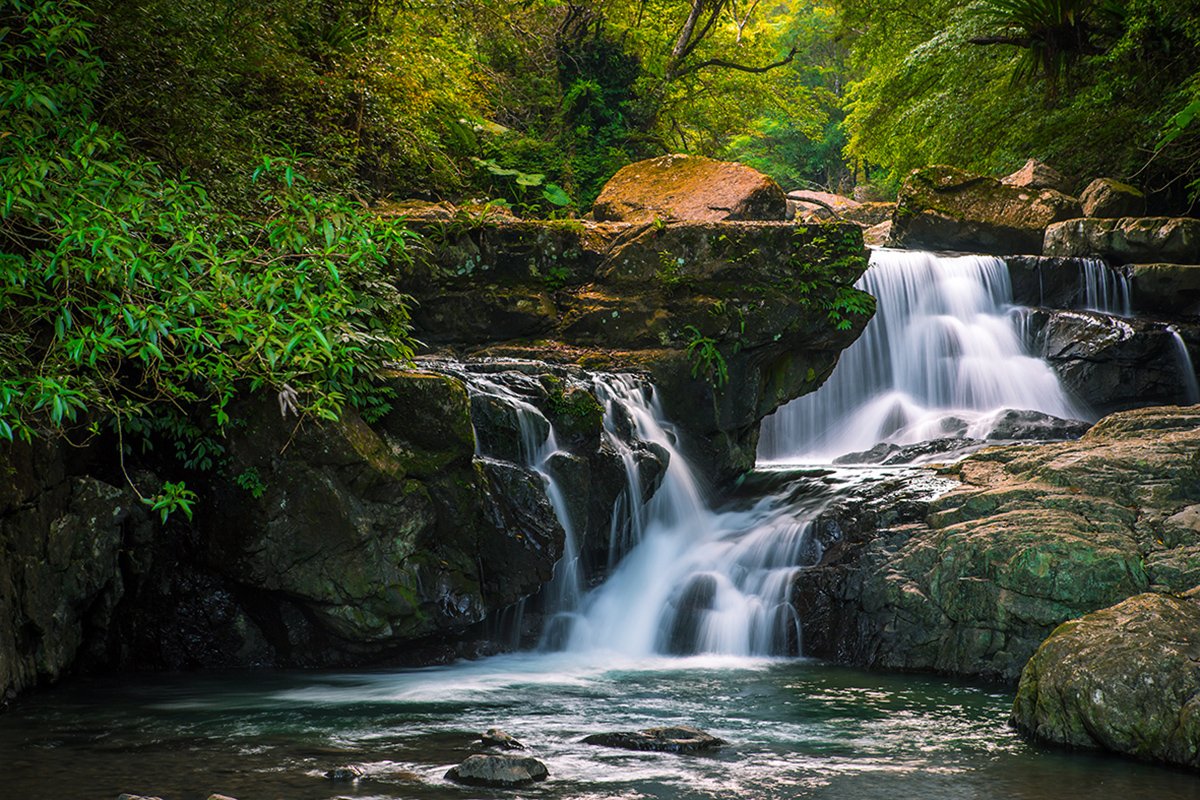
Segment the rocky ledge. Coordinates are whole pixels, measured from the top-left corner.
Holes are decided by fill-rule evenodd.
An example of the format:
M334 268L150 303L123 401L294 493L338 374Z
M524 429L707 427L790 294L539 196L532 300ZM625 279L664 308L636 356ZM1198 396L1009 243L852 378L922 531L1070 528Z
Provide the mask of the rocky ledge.
M1022 673L1012 719L1017 728L1038 740L1072 747L1108 749L1142 759L1200 768L1200 600L1193 591L1188 597L1151 593L1136 595L1116 605L1059 626L1039 648Z
M513 356L618 371L645 371L660 388L667 414L685 430L689 454L702 469L717 480L731 479L753 467L760 420L784 403L816 388L829 376L842 350L855 340L874 311L874 299L851 287L868 265L860 228L852 224L805 225L782 222L547 222L461 217L454 224L418 219L407 205L403 210L433 243L416 280L406 278L403 286L419 300L412 316L418 337L436 350L464 356Z
M1182 592L1200 582L1200 407L1162 407L1117 413L1101 421L1077 442L991 448L939 472L952 488L934 499L918 485L881 483L859 499L830 510L817 528L824 554L819 564L801 571L795 585L795 601L804 622L805 654L856 664L887 668L926 670L1014 682L1035 650L1059 624L1145 592Z

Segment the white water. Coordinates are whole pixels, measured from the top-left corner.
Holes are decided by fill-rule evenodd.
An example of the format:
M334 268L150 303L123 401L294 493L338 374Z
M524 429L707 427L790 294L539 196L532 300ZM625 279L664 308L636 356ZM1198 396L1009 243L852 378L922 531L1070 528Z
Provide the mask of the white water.
M845 352L831 378L817 392L795 400L764 421L759 450L760 461L827 462L840 455L869 449L882 441L902 445L948 436L985 438L999 414L1008 409L1032 410L1064 418L1085 418L1088 413L1069 397L1047 363L1028 354L1020 331L1021 315L1012 314L1012 288L1004 261L990 256L943 257L921 252L875 250L869 268L856 285L878 298L877 312L859 340ZM1088 295L1089 301L1106 302L1113 297L1098 277Z
M657 653L691 654L764 655L798 653L800 629L790 598L796 569L814 559L810 522L817 512L763 499L748 510L715 513L705 504L688 463L675 444L675 437L648 385L630 376L597 377L597 391L606 404L608 425L618 412L631 418L634 437L663 449L671 456L660 489L641 507L627 504L637 515L626 528L637 537L630 551L603 584L586 597L561 638L567 649L578 654L601 652L639 658ZM636 470L629 466L628 497L638 496Z
M1130 282L1127 276L1108 267L1102 259L1080 259L1080 282L1083 292L1083 309L1127 317L1132 316Z
M1174 343L1176 363L1184 386L1184 403L1190 405L1200 403L1200 384L1197 380L1195 367L1185 342L1179 332L1174 326L1168 325L1165 330L1171 335Z

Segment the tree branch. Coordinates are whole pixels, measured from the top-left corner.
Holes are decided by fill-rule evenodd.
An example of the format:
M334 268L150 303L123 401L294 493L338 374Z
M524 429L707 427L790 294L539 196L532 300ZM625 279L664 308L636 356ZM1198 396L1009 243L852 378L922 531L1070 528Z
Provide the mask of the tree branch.
M688 73L711 67L717 67L731 69L749 73L759 74L764 73L791 63L795 58L798 47L794 45L785 57L773 63L761 66L753 66L740 64L722 59L716 58L698 62L676 72L674 77L679 77Z

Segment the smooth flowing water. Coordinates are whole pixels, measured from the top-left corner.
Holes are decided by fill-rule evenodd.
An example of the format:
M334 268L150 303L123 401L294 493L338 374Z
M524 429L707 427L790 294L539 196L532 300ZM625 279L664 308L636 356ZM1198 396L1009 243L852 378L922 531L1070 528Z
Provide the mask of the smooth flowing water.
M202 800L215 791L244 800L332 800L338 797L427 800L512 797L587 800L812 798L818 800L971 799L1058 800L1071 797L1177 800L1200 798L1200 783L1194 775L1100 756L1040 750L1024 742L1005 724L1011 696L988 688L921 677L872 674L810 662L721 658L594 660L562 654L510 656L434 669L394 672L154 676L135 680L82 682L24 702L0 719L0 762L5 766L2 796L27 800L111 800L124 791L142 792L173 800ZM515 792L458 787L442 777L449 766L478 751L479 733L492 725L504 728L547 764L552 777L540 786ZM731 743L713 755L689 756L609 750L579 743L589 733L679 723L701 726ZM356 783L335 783L323 778L325 770L359 764L367 774Z
M857 342L844 352L834 374L817 392L795 400L764 421L758 454L763 461L827 462L845 453L864 451L883 441L903 445L949 436L984 438L1002 413L1009 409L1030 410L1068 419L1087 418L1087 410L1067 395L1049 364L1027 353L1018 315L1011 314L1012 292L1007 268L1001 259L989 256L942 257L928 252L874 250L870 266L857 285L878 299L877 313ZM1097 284L1091 294L1098 302L1104 298L1103 287Z

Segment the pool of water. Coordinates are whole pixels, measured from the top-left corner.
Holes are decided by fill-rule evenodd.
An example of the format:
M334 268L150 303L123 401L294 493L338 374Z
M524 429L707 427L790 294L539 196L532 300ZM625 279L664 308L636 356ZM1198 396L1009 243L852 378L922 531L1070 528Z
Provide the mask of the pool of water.
M700 657L623 662L615 656L517 655L422 670L323 673L307 672L143 676L81 681L31 697L0 718L0 748L5 798L113 798L126 791L154 794L169 800L202 800L215 791L244 800L330 800L334 798L834 798L838 800L972 798L1200 798L1200 782L1194 774L1103 756L1042 749L1025 742L1006 725L1012 695L1002 690L931 678L870 673L810 661ZM479 749L478 734L493 725L509 731L550 767L551 778L534 788L515 792L458 787L442 777L448 768ZM687 756L610 750L579 743L587 734L665 724L694 724L731 742L716 754ZM332 783L323 772L352 763L367 773L356 783Z

